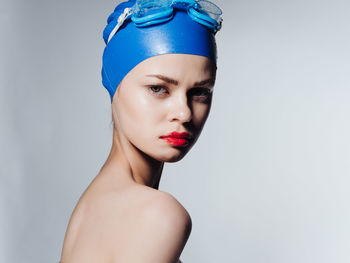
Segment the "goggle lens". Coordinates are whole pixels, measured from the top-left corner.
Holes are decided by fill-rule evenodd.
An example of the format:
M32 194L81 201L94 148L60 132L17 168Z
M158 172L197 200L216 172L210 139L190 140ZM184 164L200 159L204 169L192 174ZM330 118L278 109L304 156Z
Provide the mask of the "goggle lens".
M197 3L197 5L195 5L195 9L202 14L210 16L211 18L217 21L219 20L222 13L221 9L213 3L205 0L198 0Z
M137 0L134 12L134 16L139 18L144 17L158 13L166 12L173 5L181 5L186 6L184 5L190 6L196 9L200 14L206 15L215 20L219 23L220 17L222 13L221 9L213 3L206 0L196 0L198 1L190 0L184 0L180 1L172 0Z
M166 9L170 7L172 3L172 0L139 0L136 2L135 11L135 15L138 17L152 15L156 13L161 12Z

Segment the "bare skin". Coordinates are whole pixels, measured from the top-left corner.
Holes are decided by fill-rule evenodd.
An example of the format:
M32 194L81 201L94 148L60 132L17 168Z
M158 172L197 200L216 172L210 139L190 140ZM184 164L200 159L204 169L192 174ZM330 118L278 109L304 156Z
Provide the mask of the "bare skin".
M139 64L126 75L114 95L112 105L112 114L114 123L113 142L109 156L98 174L82 195L72 214L65 236L61 257L61 263L81 262L88 263L98 262L113 263L176 263L189 237L192 225L189 213L172 195L158 189L164 162L175 162L182 159L198 139L210 111L212 97L211 92L215 82L216 67L207 57L185 54L166 54L149 58ZM174 132L187 132L193 136L187 146L173 146L159 137ZM159 75L165 76L178 82L166 80Z

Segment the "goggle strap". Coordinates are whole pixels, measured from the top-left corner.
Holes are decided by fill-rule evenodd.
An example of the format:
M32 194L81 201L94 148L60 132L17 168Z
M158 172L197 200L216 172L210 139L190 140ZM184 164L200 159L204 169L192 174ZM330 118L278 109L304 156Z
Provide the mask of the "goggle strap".
M132 13L132 8L125 8L123 13L119 16L117 21L118 21L117 25L114 27L110 34L108 38L107 45L108 43L118 30L120 27L131 13Z

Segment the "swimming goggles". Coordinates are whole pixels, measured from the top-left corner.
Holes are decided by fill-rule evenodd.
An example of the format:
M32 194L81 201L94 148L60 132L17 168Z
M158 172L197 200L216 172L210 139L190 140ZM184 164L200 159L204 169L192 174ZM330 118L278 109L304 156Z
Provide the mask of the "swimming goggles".
M189 16L195 21L205 26L214 31L214 33L221 29L222 21L222 10L212 2L205 0L137 0L133 7L125 8L123 13L119 16L117 24L111 32L108 38L107 44L118 30L127 18L131 15L131 19L137 27L144 27L169 21L173 17L174 11L174 7L186 9Z

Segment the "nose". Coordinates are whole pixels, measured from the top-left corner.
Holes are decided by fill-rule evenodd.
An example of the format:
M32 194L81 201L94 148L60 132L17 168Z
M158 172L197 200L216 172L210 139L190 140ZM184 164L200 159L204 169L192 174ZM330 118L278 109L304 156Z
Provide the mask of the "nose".
M175 96L174 94L172 101L171 99L171 109L169 113L169 120L172 121L178 121L182 123L190 122L192 118L192 110L190 106L188 105L188 101L187 94L185 94L181 92Z

